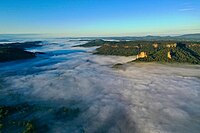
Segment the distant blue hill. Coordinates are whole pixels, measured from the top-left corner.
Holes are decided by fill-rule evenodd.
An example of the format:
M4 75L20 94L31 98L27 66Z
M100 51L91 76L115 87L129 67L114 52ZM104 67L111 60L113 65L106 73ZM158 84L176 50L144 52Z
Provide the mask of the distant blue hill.
M188 34L180 36L177 37L179 38L189 39L200 40L200 33L198 34Z
M80 39L84 41L87 41L87 39L91 40L98 39L111 39L126 40L130 40L137 41L135 40L152 41L166 41L170 40L175 41L200 41L200 33L196 33L198 34L187 34L176 36L155 36L151 35L139 37L133 36L129 36L113 37L115 36L111 37L59 37L61 38L57 37L56 39ZM27 38L27 37L29 38L33 37L38 38L36 37L46 36L43 34L0 34L0 40L7 40L11 38Z
M174 41L200 41L200 33L196 34L188 34L177 36L152 36L148 35L150 36L136 37L132 36L118 37L101 37L104 39L112 39L127 40L134 40L132 41L136 40L151 41L162 41L160 40L165 41L171 40Z

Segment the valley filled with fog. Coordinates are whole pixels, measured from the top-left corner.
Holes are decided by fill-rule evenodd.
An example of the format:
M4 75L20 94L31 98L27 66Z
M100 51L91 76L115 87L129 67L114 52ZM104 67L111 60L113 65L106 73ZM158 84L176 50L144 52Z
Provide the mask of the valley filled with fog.
M103 132L115 133L199 133L200 129L200 65L195 65L179 64L175 65L150 63L127 63L126 62L132 61L135 57L127 57L105 56L91 54L95 49L95 47L90 48L72 47L73 46L86 43L86 41L72 40L71 39L52 39L44 40L42 47L26 49L29 51L36 52L45 52L33 59L16 61L4 63L0 63L0 105L13 105L27 103L25 104L41 107L49 107L52 109L58 109L64 107L75 109L79 109L78 113L72 118L67 117L59 118L50 110L34 110L27 115L28 118L36 120L39 124L48 126L47 132L53 133L56 132L63 133L67 132L80 133L84 132L89 133L105 133ZM119 68L112 68L116 63L126 63Z

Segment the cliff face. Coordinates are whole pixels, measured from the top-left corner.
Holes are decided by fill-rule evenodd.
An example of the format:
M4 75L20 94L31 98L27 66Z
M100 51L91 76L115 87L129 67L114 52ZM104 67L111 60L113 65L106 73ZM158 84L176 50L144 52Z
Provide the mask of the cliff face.
M169 51L167 55L168 59L172 59L171 52Z
M146 58L147 56L146 52L139 52L141 53L137 55L137 59L142 58Z
M167 44L166 47L169 48L176 48L177 47L177 43L173 43L175 44Z
M158 44L156 43L155 42L152 46L155 48L158 48Z

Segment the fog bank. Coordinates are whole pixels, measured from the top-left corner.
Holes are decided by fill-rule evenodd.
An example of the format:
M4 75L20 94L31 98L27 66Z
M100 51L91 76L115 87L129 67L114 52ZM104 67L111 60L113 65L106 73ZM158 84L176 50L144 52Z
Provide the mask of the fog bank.
M94 132L127 133L199 133L200 129L200 66L186 65L170 65L150 63L130 63L123 65L123 69L115 69L111 67L117 63L124 63L130 61L136 57L126 57L106 56L92 55L93 48L72 48L71 46L80 44L85 42L61 40L48 40L49 44L39 49L30 49L33 51L39 51L46 52L47 54L25 62L21 61L0 64L1 66L0 71L3 87L0 91L0 104L14 104L26 102L38 105L48 105L55 108L63 106L80 108L80 113L75 119L61 121L53 118L51 113L42 112L43 116L36 111L33 113L34 117L49 125L51 129L47 132L86 132L90 133Z

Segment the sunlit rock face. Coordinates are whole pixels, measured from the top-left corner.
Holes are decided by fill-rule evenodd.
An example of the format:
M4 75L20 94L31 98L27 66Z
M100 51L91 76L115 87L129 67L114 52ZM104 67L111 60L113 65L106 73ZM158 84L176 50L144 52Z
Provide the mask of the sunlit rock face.
M167 44L166 47L168 48L172 48L177 47L177 43L173 43L175 44Z
M170 50L167 54L168 59L172 59L171 53Z
M137 59L142 58L146 58L147 56L146 52L141 52L137 55Z
M155 42L152 46L155 48L158 48L158 44L156 43Z
M42 110L37 109L32 111L28 118L32 118L36 119L40 126L45 124L48 127L46 131L52 133L59 132L63 133L68 132L79 133L84 132L94 133L92 132L103 133L166 133L199 133L200 129L200 66L188 65L165 65L150 63L132 63L124 64L122 69L113 69L112 66L118 63L123 63L131 61L133 57L127 57L104 56L92 55L91 52L96 48L74 48L70 47L85 42L80 42L75 40L71 41L64 39L47 40L49 44L39 49L30 49L30 51L38 51L45 52L46 54L25 62L21 61L0 64L0 71L2 87L0 91L0 101L1 105L13 105L25 102L29 104L33 104L38 107L41 106ZM61 107L73 108L76 112L69 110ZM48 110L42 109L49 106ZM55 113L58 109L59 113ZM76 108L80 109L77 112Z

